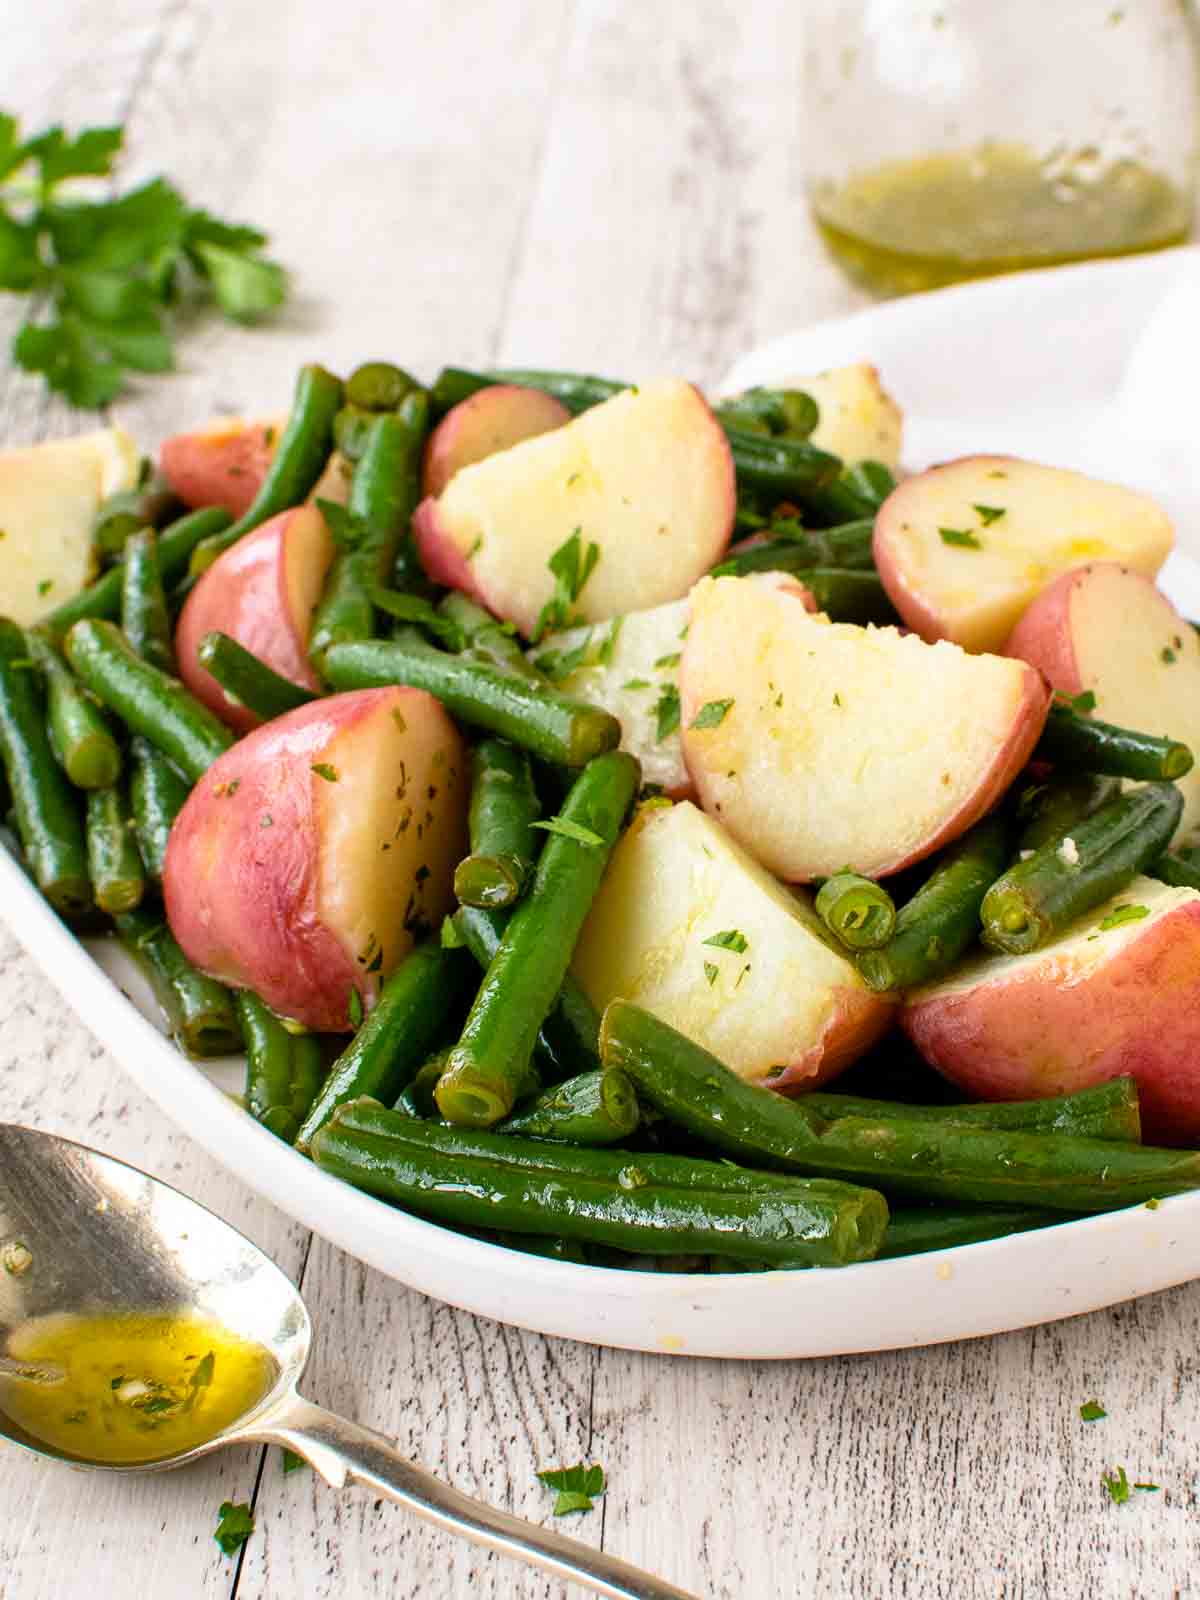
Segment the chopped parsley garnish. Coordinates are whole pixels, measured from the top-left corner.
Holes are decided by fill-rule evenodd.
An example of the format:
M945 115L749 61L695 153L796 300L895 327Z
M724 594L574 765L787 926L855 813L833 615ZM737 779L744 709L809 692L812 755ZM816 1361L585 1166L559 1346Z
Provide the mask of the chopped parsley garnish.
M215 1369L215 1352L210 1350L199 1361L190 1376L189 1381L189 1388L193 1398L198 1394L200 1390L211 1385Z
M622 685L622 690L629 691L643 690L651 687L650 681L642 678L632 678Z
M1090 690L1086 690L1073 697L1060 692L1055 694L1054 709L1061 710L1068 710L1081 715L1089 713L1095 709L1097 701L1095 693Z
M581 1463L572 1467L542 1471L537 1474L540 1481L548 1487L558 1491L552 1514L558 1516L593 1509L595 1499L605 1492L606 1482L603 1468L597 1463L589 1467Z
M105 406L124 390L128 371L160 373L174 365L171 310L206 296L228 318L249 323L279 305L287 294L284 270L260 254L267 237L251 227L229 224L187 204L181 193L160 176L109 199L84 198L66 186L78 178L111 178L125 138L121 126L89 127L72 138L58 125L23 141L15 116L0 111L0 288L33 296L35 311L15 335L11 352L17 365L41 376L73 405L93 410Z
M538 642L549 630L568 627L573 620L570 608L578 598L599 560L600 550L597 544L589 543L584 547L581 537L581 528L577 527L570 536L552 555L547 564L557 583L552 598L541 608L533 634L534 643Z
M37 585L37 592L39 596L45 596L53 586L53 579L46 579L41 581Z
M681 652L673 652L659 657L654 663L655 669L661 669L672 668L679 665L681 658Z
M591 638L590 631L581 644L569 650L547 650L535 658L535 666L554 682L559 683L572 675L585 662L590 646Z
M665 685L661 691L654 709L656 718L656 741L661 742L679 729L681 713L679 689L673 685Z
M438 612L428 601L420 597L385 588L374 586L369 593L372 604L392 617L419 625L434 636L449 650L457 652L465 648L467 641L465 632L459 624Z
M217 1528L213 1536L225 1555L234 1555L248 1539L255 1529L254 1517L247 1503L234 1503L226 1501L219 1508Z
M703 730L719 727L734 704L733 698L707 702L702 706L690 726L690 730Z
M984 527L990 526L994 522L1006 514L1006 508L991 506L977 503L973 503L973 508L981 518Z
M710 987L713 985L719 975L719 967L715 964L706 960L703 964L703 969L707 982Z
M737 954L743 954L748 949L748 942L741 931L734 929L720 932L704 940L702 944L706 946L729 950Z
M340 780L337 768L327 763L315 763L310 767L313 773L327 782L336 782Z
M1101 921L1098 927L1099 932L1109 931L1131 922L1139 921L1149 915L1149 908L1143 905L1128 904L1116 908Z
M726 576L738 576L738 564L736 560L727 560L712 568L708 576L714 579Z
M440 935L440 943L442 948L447 949L461 948L465 942L453 917L448 915L443 918Z
M605 842L601 835L566 818L557 816L552 818L531 823L532 827L569 839L591 848L601 847Z
M1086 1422L1092 1422L1106 1418L1107 1414L1106 1410L1098 1401L1093 1399L1081 1404L1079 1408L1079 1414L1081 1419Z
M338 502L318 497L315 503L335 544L346 550L351 551L359 547L369 534L369 527L364 519L355 515Z
M357 988L351 988L347 1004L348 1017L353 1027L357 1028L361 1026L364 1015L362 1000Z
M977 535L971 530L939 527L938 532L943 543L949 546L953 546L975 550L981 549L982 545Z
M1174 664L1177 659L1177 654L1176 650L1169 646L1165 646L1160 653L1160 658L1164 664Z
M606 667L611 665L616 645L625 619L621 616L617 616L611 623L608 631L598 648L597 659L599 664Z

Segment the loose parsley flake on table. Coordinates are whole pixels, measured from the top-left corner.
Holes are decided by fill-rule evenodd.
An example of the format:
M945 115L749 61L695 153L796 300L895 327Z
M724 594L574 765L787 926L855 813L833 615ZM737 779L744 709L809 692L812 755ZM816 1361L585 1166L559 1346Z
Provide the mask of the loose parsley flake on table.
M87 128L73 138L57 125L32 138L22 139L16 116L0 111L0 290L36 297L37 320L26 320L13 339L12 354L17 366L42 375L47 385L76 406L93 409L105 406L125 389L128 372L161 373L175 365L170 311L206 299L232 320L251 323L281 304L288 290L284 270L261 254L267 236L254 228L225 222L187 204L183 196L161 176L111 198L96 200L79 191L78 181L111 179L125 136L120 126Z
M225 1555L234 1555L253 1533L255 1525L253 1513L247 1503L234 1503L226 1501L221 1504L218 1515L218 1523L214 1537Z
M1092 1399L1080 1405L1079 1410L1080 1418L1087 1423L1107 1418L1107 1412L1098 1400Z
M552 1512L556 1516L593 1509L595 1499L605 1492L606 1482L603 1468L597 1463L589 1467L581 1463L573 1467L541 1471L536 1475L547 1487L559 1491Z

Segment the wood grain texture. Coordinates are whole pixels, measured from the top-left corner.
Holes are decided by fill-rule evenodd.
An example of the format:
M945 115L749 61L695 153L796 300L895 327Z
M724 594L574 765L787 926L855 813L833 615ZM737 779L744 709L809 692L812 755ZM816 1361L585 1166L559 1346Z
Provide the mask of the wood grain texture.
M207 320L181 345L179 374L143 385L116 410L146 443L222 409L268 412L285 402L295 365L315 354L337 368L382 353L428 374L445 359L578 365L616 374L677 370L707 381L751 341L857 303L818 251L803 206L802 8L769 1L463 0L451 13L401 0L244 7L213 0L0 0L0 96L34 121L129 119L131 178L163 170L212 210L264 223L296 279L291 307L253 336ZM777 1365L686 1361L594 1349L508 1329L429 1302L303 1233L236 1183L141 1098L10 939L0 934L0 1114L90 1140L174 1181L244 1229L302 1282L319 1333L306 1391L398 1439L403 1449L468 1491L535 1519L550 1511L538 1468L600 1459L611 1485L595 1513L571 1519L568 1530L721 1600L821 1595L822 1600L1162 1600L1196 1593L1195 1393L1200 1344L1200 1284L1049 1328L925 1351ZM277 1453L236 1452L170 1477L109 1482L0 1452L0 1600L189 1600L196 1595L262 1600L576 1600L582 1595L449 1540L364 1495L337 1497L306 1471L283 1477ZM20 441L93 424L44 399L38 384L0 368L0 433ZM210 1538L221 1499L253 1499L259 1527L240 1560L223 1559ZM1164 1489L1115 1507L1098 1479L1116 1464ZM1095 1395L1108 1420L1084 1425L1077 1406ZM16 310L0 300L0 339L16 325Z

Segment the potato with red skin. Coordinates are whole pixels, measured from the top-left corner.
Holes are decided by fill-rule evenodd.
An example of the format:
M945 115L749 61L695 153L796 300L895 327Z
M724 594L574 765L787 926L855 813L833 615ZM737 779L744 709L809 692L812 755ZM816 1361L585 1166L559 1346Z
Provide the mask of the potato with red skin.
M282 512L228 548L203 574L183 605L176 630L175 643L180 675L193 694L239 735L258 726L260 719L244 705L230 698L198 659L198 649L207 633L223 631L285 678L316 693L321 688L306 654L312 619L335 548L321 512L311 505Z
M458 471L439 497L422 500L413 523L419 554L430 578L466 593L532 638L545 609L562 593L550 560L577 534L580 562L593 545L598 557L555 621L599 622L630 610L648 609L679 598L722 556L729 543L736 510L736 483L728 439L701 394L684 379L664 379L625 390L562 426Z
M1094 715L1103 721L1187 743L1197 762L1177 783L1186 801L1177 836L1184 837L1200 825L1200 637L1149 578L1114 563L1098 563L1064 574L1032 603L1005 646L1006 653L1036 666L1055 690L1072 697L1089 690L1095 697Z
M686 801L671 806L657 801L642 807L617 845L578 942L571 967L599 1011L618 996L645 1008L718 1056L744 1080L787 1091L810 1090L838 1075L886 1031L894 1017L894 998L872 994L846 953L832 947L806 894L783 889L715 821Z
M752 586L744 578L704 578L691 593L691 618L680 669L682 751L701 803L763 864L786 881L807 883L848 866L873 878L900 871L950 843L995 805L1026 762L1044 726L1050 695L1037 671L998 656L971 656L948 642L931 645L898 630L832 623L807 611L804 599L785 587Z
M873 544L875 563L889 597L905 624L929 642L946 638L976 652L1000 650L1026 607L1060 574L1090 560L1119 561L1153 577L1172 549L1173 528L1165 512L1146 495L1078 473L1006 456L974 456L948 462L909 477L890 494L876 515Z
M171 489L190 508L221 507L237 520L249 509L268 471L287 419L285 415L263 419L221 418L196 431L169 437L160 446L159 468Z
M1123 891L1076 922L1051 944L1025 956L983 955L934 984L910 992L901 1014L901 1026L930 1064L967 1094L986 1100L1018 1100L1068 1094L1128 1073L1137 1080L1144 1136L1151 1144L1190 1145L1200 1144L1200 893L1138 877ZM1131 908L1141 908L1130 921L1120 917Z
M450 409L432 431L425 445L422 472L422 495L437 497L460 469L505 450L522 441L558 428L571 421L571 412L553 396L539 390L517 385L499 384L480 389Z
M466 850L467 762L463 740L438 702L421 690L389 686L326 697L273 720L231 747L197 783L174 824L167 849L162 889L172 932L193 964L233 987L251 987L276 1011L319 1031L344 1031L352 1025L350 998L355 991L368 1010L387 976L411 948L418 929L436 929L453 903L453 869Z

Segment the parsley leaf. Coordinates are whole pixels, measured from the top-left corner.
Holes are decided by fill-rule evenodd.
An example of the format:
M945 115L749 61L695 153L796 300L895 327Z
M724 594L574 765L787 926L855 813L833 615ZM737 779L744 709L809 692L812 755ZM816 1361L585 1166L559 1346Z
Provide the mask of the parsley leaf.
M703 969L708 985L711 987L719 975L719 968L716 964L706 960L703 964Z
M1094 710L1097 702L1095 693L1090 690L1086 690L1073 697L1060 692L1056 693L1054 701L1053 710L1066 710L1082 715L1089 713Z
M1141 920L1149 915L1149 908L1143 905L1126 904L1116 908L1099 923L1098 932L1109 931L1125 924Z
M558 816L548 819L531 823L532 827L563 837L592 848L602 847L605 841L599 834L566 818Z
M67 187L75 180L111 177L122 148L123 130L116 126L86 128L73 137L56 125L23 142L16 117L0 111L0 290L38 295L38 312L15 335L11 352L18 367L41 375L48 387L83 409L101 408L124 390L128 371L161 373L174 367L171 310L178 305L207 299L233 320L251 321L280 304L287 292L284 270L260 254L267 237L254 228L225 223L195 208L164 178L155 178L108 200L84 199Z
M656 719L656 742L661 742L679 729L681 714L679 688L670 684L663 687L654 708Z
M675 667L679 665L681 658L681 652L674 652L659 657L653 664L655 669L667 669Z
M748 942L743 933L735 929L720 932L703 941L703 945L729 950L737 954L743 954L748 949Z
M454 949L464 947L465 941L452 915L448 915L443 918L440 934L440 944L442 949Z
M734 704L734 698L711 701L702 706L690 726L690 730L703 730L719 727Z
M372 604L392 617L417 624L428 631L451 651L458 652L466 647L467 639L464 629L451 618L444 616L428 601L420 597L373 585L369 593ZM326 503L319 500L318 505L323 507Z
M339 781L339 774L337 768L330 764L324 762L312 764L311 769L314 774L326 781L331 783Z
M1086 1422L1091 1422L1107 1418L1107 1412L1098 1401L1093 1399L1081 1404L1079 1408L1080 1418Z
M537 643L549 630L568 627L573 620L570 608L580 595L599 559L600 553L598 544L589 543L584 547L581 537L581 528L576 527L572 534L551 556L547 565L556 582L554 595L542 608L534 628L533 639Z
M213 1536L225 1555L234 1555L248 1539L254 1530L254 1518L248 1504L225 1501L219 1508L217 1528Z
M553 682L560 683L569 677L584 663L590 648L591 637L590 631L581 644L568 650L548 650L536 657L534 665Z
M362 1000L357 988L351 988L347 1004L348 1017L352 1025L356 1029L361 1026L364 1016Z
M338 502L318 497L315 502L335 543L344 549L352 551L360 546L370 532L365 520L355 515Z
M605 1492L606 1482L603 1468L597 1463L589 1467L581 1463L573 1467L539 1471L537 1477L548 1487L558 1491L552 1515L560 1516L579 1511L593 1510L594 1500Z
M597 659L599 664L606 667L612 664L615 649L624 621L624 616L617 616L611 623L608 631L598 650Z
M938 532L943 544L976 550L983 548L981 542L976 534L970 530L939 527Z
M972 508L979 514L985 528L1006 514L1006 508L974 503Z

